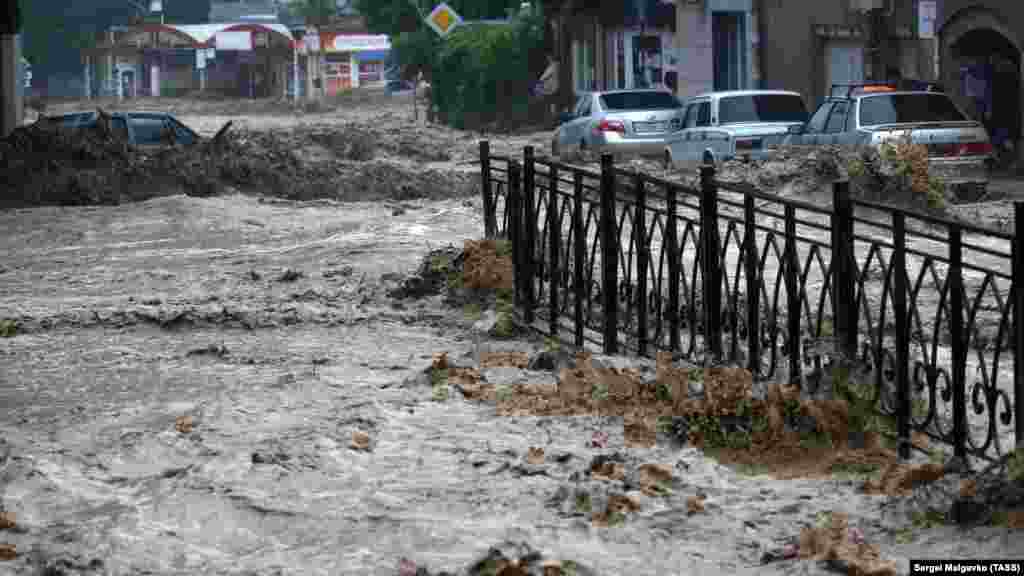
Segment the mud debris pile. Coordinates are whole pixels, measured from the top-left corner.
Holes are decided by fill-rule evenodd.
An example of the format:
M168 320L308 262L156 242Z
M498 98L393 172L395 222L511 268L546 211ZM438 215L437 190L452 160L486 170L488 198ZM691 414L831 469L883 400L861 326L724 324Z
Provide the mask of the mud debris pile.
M228 122L215 137L187 146L171 141L155 147L135 147L110 128L109 117L102 109L95 125L77 129L63 128L47 118L19 128L0 142L0 180L10 192L3 200L4 207L44 205L113 205L167 195L211 196L235 192L252 193L296 200L328 199L359 200L431 198L435 199L457 197L472 193L476 183L470 174L432 169L387 158L376 158L377 140L373 134L354 125L327 130L258 131L234 128ZM399 152L413 150L422 158L422 148L398 141L393 146Z

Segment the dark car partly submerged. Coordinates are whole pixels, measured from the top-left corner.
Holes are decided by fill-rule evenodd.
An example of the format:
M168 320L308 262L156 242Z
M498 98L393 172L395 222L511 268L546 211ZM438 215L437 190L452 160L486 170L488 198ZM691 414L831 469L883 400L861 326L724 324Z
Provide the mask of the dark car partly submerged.
M137 146L161 146L171 142L187 146L197 143L201 139L197 133L169 114L161 112L135 111L124 112L118 111L105 113L110 116L110 127L114 134ZM99 111L86 111L62 114L48 117L48 120L66 128L82 128L96 125L99 119Z

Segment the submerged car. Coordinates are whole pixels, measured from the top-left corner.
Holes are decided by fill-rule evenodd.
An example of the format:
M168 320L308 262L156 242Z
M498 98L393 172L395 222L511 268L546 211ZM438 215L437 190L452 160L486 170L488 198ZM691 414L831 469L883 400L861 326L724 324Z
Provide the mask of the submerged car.
M880 147L887 142L892 142L909 135L911 142L925 145L929 155L929 168L938 179L952 186L985 189L989 178L989 161L993 154L993 148L986 130L980 122L970 120L945 93L932 89L906 91L884 84L833 85L830 95L804 125L794 127L784 140L783 144L814 146L827 145Z
M111 123L110 127L113 132L132 144L139 146L158 146L167 144L173 137L173 142L188 146L200 141L199 135L171 115L161 112L123 112L117 111L108 113ZM88 111L49 116L48 120L66 128L81 128L95 125L99 117L98 111Z
M798 92L770 90L745 90L704 93L687 101L684 116L683 129L668 140L663 148L665 167L691 167L704 162L716 163L739 156L757 159L771 153L770 139L784 137L791 127L803 125L807 120L807 110L802 96Z
M589 151L619 155L657 155L661 153L667 138L682 128L683 106L677 97L665 90L648 89L644 90L615 90L584 93L578 97L574 110L562 114L552 139L551 154L556 157L563 153L571 151Z

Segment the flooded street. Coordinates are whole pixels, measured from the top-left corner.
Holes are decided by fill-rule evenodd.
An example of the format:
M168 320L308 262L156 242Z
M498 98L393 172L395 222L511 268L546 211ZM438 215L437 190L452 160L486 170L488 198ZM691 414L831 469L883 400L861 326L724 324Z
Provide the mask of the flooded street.
M14 514L16 526L0 531L0 542L15 546L16 558L0 562L0 575L397 575L403 559L423 570L416 575L491 574L470 566L493 546L529 548L584 575L833 574L826 563L779 556L826 513L840 512L906 574L909 557L1018 557L1024 541L1021 530L914 525L904 503L863 493L860 476L782 480L724 467L695 448L627 446L621 417L498 417L493 404L468 399L454 387L444 401L433 398L428 370L434 353L445 352L456 363L479 366L481 351L517 351L535 357L545 346L539 337L493 341L474 326L476 318L437 295L398 301L387 291L418 267L430 250L483 236L481 199L470 191L450 198L360 202L282 200L235 194L205 198L174 195L119 206L30 208L0 212L0 318L16 320L19 333L0 342L0 509ZM635 473L607 480L590 475L595 462L611 458L630 470L652 463L672 472L663 494L640 491ZM583 489L597 502L625 493L638 505L623 523L599 527L573 498ZM554 385L557 375L547 368L479 367L484 381L500 384ZM475 152L475 136L455 134L449 167ZM654 363L632 359L615 360L651 372ZM222 117L192 122L216 130ZM542 134L503 143L510 149Z

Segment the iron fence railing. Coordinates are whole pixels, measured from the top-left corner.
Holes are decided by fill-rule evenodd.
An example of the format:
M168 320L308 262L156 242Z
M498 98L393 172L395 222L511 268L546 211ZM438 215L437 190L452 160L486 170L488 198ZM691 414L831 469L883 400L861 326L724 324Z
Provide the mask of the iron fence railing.
M603 156L600 173L539 157L527 146L522 160L491 154L487 140L479 144L486 234L511 239L515 274L515 305L531 325L541 316L553 337L571 336L578 347L589 341L612 355L622 348L645 356L664 349L693 360L731 361L748 367L758 380L781 379L816 389L836 357L847 358L875 384L872 400L882 413L896 417L898 436L906 440L912 428L953 446L956 455L991 459L1024 440L1024 371L1024 289L1024 241L1012 235L951 220L851 198L848 182L835 182L831 207L770 195L750 187L717 181L713 166L702 167L699 189L615 167L610 156ZM1016 221L1024 221L1024 203L1015 204ZM900 455L909 457L909 443L903 442Z

